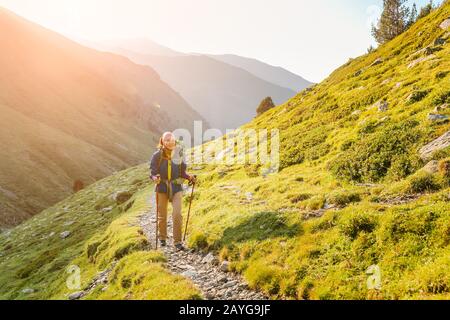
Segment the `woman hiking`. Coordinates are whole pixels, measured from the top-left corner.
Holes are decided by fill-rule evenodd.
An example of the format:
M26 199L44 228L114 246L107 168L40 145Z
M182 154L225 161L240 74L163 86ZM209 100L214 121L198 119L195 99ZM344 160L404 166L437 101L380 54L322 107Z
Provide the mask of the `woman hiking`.
M196 182L196 177L187 174L186 171L187 166L180 155L175 152L177 148L177 143L174 135L170 132L164 133L159 142L158 151L153 154L150 165L151 179L155 182L156 186L155 190L157 197L158 209L158 224L160 245L164 248L167 244L167 215L168 203L171 202L173 209L173 235L174 245L177 250L183 250L185 249L182 243L182 201L183 191L182 184L186 179L192 184Z

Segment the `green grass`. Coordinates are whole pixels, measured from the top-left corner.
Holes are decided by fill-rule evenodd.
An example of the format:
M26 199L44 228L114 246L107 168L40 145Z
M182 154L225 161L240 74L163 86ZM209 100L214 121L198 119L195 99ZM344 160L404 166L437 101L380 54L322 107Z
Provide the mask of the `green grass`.
M276 298L299 299L370 299L374 298L393 299L421 299L450 298L450 279L444 271L450 266L446 257L450 252L450 189L432 190L407 205L390 205L371 201L379 192L380 187L337 187L325 177L320 182L323 199L335 199L342 209L330 210L322 218L306 220L302 218L309 209L303 209L290 201L293 193L304 195L304 188L311 189L311 185L296 181L293 171L307 178L308 170L299 165L264 179L260 177L242 178L245 173L245 168L232 170L225 178L212 180L208 169L200 173L201 184L194 202L190 241L191 246L204 250L213 250L220 254L221 259L230 261L233 269L243 274L251 286L262 290ZM374 293L366 287L368 276L365 271L372 265L378 265L382 272L382 291ZM254 202L243 205L239 201L240 196L233 193L232 189L221 189L221 185L231 185L240 189L242 194L253 192ZM432 274L428 274L425 267L437 269ZM403 191L395 195L404 195ZM410 279L409 286L405 279Z

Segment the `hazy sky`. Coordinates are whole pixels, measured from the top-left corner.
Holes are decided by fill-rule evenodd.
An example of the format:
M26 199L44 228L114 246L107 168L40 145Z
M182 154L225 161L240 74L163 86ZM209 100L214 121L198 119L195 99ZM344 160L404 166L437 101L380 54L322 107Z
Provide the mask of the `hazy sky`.
M284 67L314 82L319 82L337 67L344 63L350 58L363 54L373 42L370 32L370 24L375 21L381 11L382 0L129 0L0 0L0 5L44 26L69 36L90 41L96 41L127 38L147 38L178 51L218 54L229 53L255 58L275 65ZM429 0L410 0L422 5Z

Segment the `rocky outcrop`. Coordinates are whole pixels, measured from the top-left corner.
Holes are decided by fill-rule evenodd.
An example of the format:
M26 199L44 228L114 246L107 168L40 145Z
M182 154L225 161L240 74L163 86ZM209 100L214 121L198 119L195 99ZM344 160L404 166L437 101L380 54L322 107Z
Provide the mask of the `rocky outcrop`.
M434 122L438 121L447 120L449 117L446 115L436 114L430 113L428 116L428 118L429 120Z
M445 133L445 134L421 148L419 152L421 158L425 160L430 158L435 152L446 148L450 146L450 131L449 131Z
M446 30L449 28L450 28L450 16L449 18L443 21L440 26L441 29Z
M429 162L428 163L423 169L424 171L428 173L433 174L437 173L439 168L439 162L435 160L433 160Z
M432 54L427 56L419 58L413 61L409 64L407 68L409 69L413 68L419 64L426 61L433 59L436 57L434 54Z

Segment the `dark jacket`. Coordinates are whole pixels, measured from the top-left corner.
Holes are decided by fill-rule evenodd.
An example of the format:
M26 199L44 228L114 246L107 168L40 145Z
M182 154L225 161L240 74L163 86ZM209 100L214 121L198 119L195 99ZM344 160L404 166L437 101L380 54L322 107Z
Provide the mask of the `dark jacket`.
M160 175L162 182L157 187L156 185L155 191L159 193L168 193L168 164L168 160L162 157L162 152L163 151L159 150L153 154L150 163L150 176L155 176ZM171 180L172 194L182 191L182 185L174 180L181 179L189 179L190 177L186 172L187 167L186 163L177 164L176 161L170 160L172 168Z

